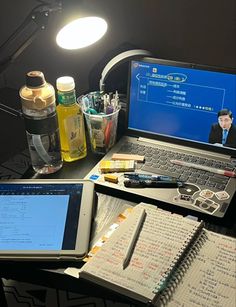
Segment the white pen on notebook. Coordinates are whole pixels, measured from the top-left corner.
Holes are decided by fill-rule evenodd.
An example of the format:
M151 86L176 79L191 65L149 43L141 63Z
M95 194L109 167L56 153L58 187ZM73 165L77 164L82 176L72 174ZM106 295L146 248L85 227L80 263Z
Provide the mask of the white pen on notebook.
M224 170L216 168L206 166L192 163L187 162L180 160L170 160L170 162L174 164L183 166L190 167L203 170L214 173L230 177L236 177L236 173L233 171Z
M141 227L145 218L146 214L146 212L144 208L143 207L138 218L136 224L134 228L128 245L124 256L123 263L123 268L124 270L127 266L133 253L134 247L141 229Z

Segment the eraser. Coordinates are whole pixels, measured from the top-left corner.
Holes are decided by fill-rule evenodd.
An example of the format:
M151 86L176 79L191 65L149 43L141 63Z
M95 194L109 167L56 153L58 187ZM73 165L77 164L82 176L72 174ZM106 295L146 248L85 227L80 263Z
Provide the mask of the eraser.
M104 175L104 180L110 182L114 183L118 183L118 176L110 174L106 174L108 175Z
M134 160L139 162L143 162L145 157L146 156L140 155L128 154L124 154L114 153L112 156L112 160Z

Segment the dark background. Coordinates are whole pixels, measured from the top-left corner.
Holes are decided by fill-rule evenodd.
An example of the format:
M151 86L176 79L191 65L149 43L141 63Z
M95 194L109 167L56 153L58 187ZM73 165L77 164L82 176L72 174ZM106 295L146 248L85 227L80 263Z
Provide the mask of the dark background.
M35 70L43 71L48 82L54 85L57 78L63 75L70 75L75 77L77 96L92 90L97 90L102 69L111 58L123 51L140 48L151 51L154 57L210 65L228 67L236 67L236 23L235 18L236 4L235 0L151 0L65 0L64 4L68 7L61 13L51 14L46 31L40 31L33 43L0 75L0 98L2 103L13 106L20 107L20 102L17 94L21 86L25 84L25 75L28 71ZM63 50L56 45L55 38L57 31L64 20L66 13L88 14L97 15L105 18L108 23L108 31L102 39L93 45L83 49L71 51ZM16 151L25 146L24 128L23 121L0 111L0 162L11 156ZM19 25L30 11L38 2L34 0L1 0L0 17L0 43L1 45ZM107 81L107 90L115 87L121 92L125 92L127 79L127 62L111 73ZM10 54L16 46L12 45L0 53L1 59ZM27 30L31 31L31 26Z

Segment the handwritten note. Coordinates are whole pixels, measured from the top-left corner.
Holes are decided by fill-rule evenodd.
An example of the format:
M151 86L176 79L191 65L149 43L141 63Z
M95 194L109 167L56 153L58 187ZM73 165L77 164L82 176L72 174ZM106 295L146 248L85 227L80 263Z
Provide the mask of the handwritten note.
M134 298L145 302L155 297L155 290L158 290L158 286L162 279L166 278L175 265L200 225L200 223L183 217L178 215L171 214L165 211L148 207L145 208L147 214L136 245L128 267L124 271L122 267L122 261L124 257L124 253L129 242L132 231L136 224L140 209L144 205L137 205L130 215L114 233L110 239L104 244L102 248L83 268L80 276L84 277L93 281L96 279L98 283L102 285Z
M178 285L168 306L169 307L181 306L182 307L196 306L207 307L220 307L224 306L231 307L236 307L236 239L219 234L204 230L206 233L206 239L199 251L199 253L191 264L179 285Z

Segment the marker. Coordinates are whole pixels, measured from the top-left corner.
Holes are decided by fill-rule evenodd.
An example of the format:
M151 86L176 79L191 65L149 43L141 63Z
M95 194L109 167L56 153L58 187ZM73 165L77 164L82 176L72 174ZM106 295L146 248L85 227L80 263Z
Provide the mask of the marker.
M143 180L139 180L129 179L124 181L124 185L125 187L136 188L143 188L147 187L154 188L175 188L184 187L184 183L180 181L172 181L174 182L168 181L161 181Z
M144 208L143 207L138 218L137 222L133 231L127 248L125 254L123 261L123 269L125 269L129 262L133 252L134 246L136 242L141 229L141 227L143 223L144 219L146 215L146 212Z
M179 160L170 160L171 163L178 165L199 169L210 172L222 175L229 177L236 177L236 173L232 171L224 170L215 168L202 165L191 163Z
M174 182L178 181L175 177L165 176L160 176L148 174L134 173L125 173L124 176L126 178L137 180L144 180L159 181Z

